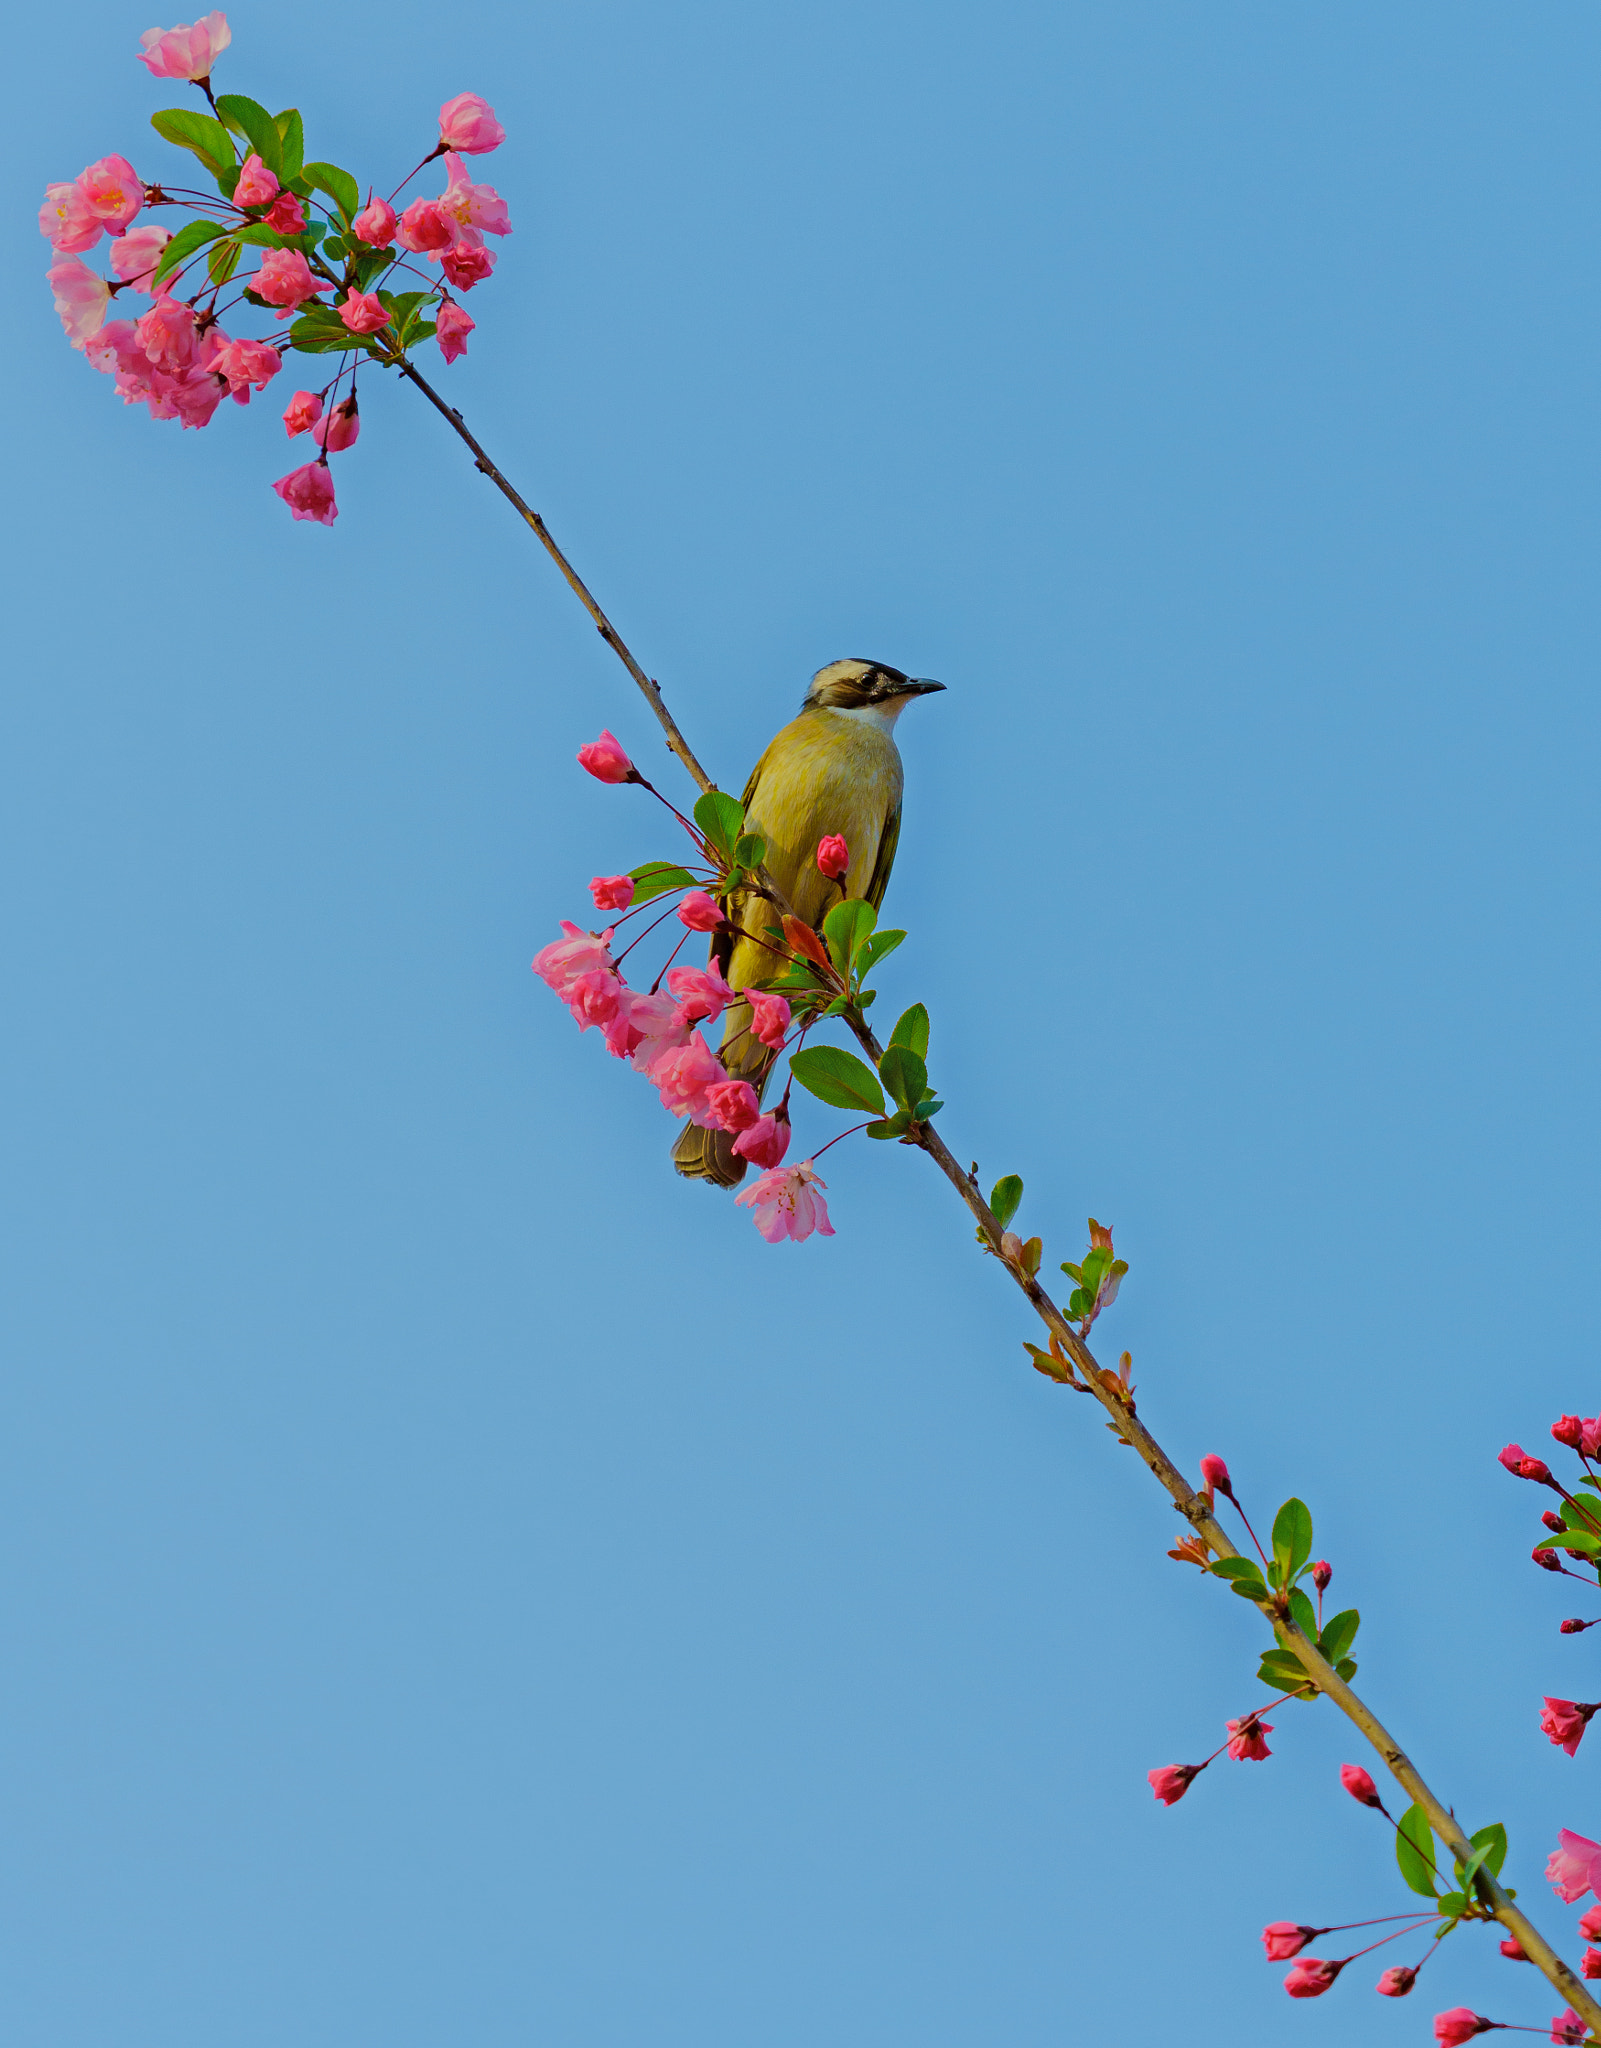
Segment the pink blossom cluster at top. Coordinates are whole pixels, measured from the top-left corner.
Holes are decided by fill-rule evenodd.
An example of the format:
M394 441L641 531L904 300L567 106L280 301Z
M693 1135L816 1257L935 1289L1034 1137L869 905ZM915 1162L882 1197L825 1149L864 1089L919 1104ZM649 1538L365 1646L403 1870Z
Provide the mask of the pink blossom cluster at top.
M231 31L224 14L215 11L191 26L185 24L167 31L155 27L143 33L139 59L154 77L200 83L208 79L218 56L231 43Z
M507 203L491 185L473 183L459 154L453 149L444 153L449 180L445 190L434 198L415 198L398 216L386 200L373 200L354 218L353 234L373 247L384 248L396 243L406 252L440 264L446 278L457 290L468 291L491 274L496 259L484 239L486 233L502 237L512 232ZM492 121L492 112L480 101L473 102ZM441 114L441 128L445 128L445 108Z

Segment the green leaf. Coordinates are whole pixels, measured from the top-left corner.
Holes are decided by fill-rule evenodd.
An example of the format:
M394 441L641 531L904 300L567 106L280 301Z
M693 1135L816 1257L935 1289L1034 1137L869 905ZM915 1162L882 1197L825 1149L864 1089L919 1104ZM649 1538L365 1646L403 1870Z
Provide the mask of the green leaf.
M693 816L708 841L726 860L731 858L733 849L743 828L744 815L742 807L736 799L716 789L701 794L693 808Z
M695 888L695 878L682 867L671 863L657 861L646 863L630 872L635 884L633 904L643 904L668 891Z
M1346 1657L1358 1631L1360 1618L1358 1610L1352 1609L1343 1611L1330 1619L1316 1639L1319 1651L1329 1663L1336 1666Z
M298 180L302 174L304 137L302 119L298 110L290 108L276 115L273 124L279 138L280 158L279 177L286 182Z
M852 973L858 951L871 935L876 924L876 912L871 904L859 899L849 899L834 905L825 917L821 928L832 958L842 974Z
M923 1098L916 1106L914 1113L915 1119L920 1122L926 1122L939 1112L945 1105L943 1100L930 1095Z
M312 187L325 193L333 199L341 215L347 229L360 207L359 188L354 178L347 172L333 165L319 161L303 165L300 175Z
M211 282L219 287L227 282L237 268L242 253L237 243L231 239L215 244L207 260L207 267Z
M868 1124L865 1128L865 1134L871 1138L885 1140L902 1137L910 1127L911 1117L908 1111L900 1109L891 1118Z
M767 841L759 834L741 833L735 843L733 857L736 864L744 868L753 869L760 866L765 860L767 852Z
M996 1220L1003 1229L1009 1224L1020 1205L1024 1190L1023 1180L1018 1175L1007 1175L997 1182L991 1192L989 1206Z
M1455 1923L1466 1909L1467 1897L1465 1892L1457 1891L1444 1893L1439 1896L1438 1909L1440 1916L1448 1922Z
M191 151L215 177L238 168L235 153L226 128L218 121L185 108L159 110L151 116L151 125L164 139Z
M1211 1572L1229 1583L1232 1590L1244 1597L1256 1601L1266 1600L1268 1589L1255 1562L1245 1558L1225 1558L1215 1560L1210 1567Z
M1348 1684L1356 1674L1358 1666L1355 1660L1347 1658L1339 1661L1334 1667L1338 1676Z
M225 225L205 220L197 220L184 227L164 247L152 281L158 283L173 272L193 253L208 243L229 232Z
M1415 1802L1402 1817L1397 1829L1396 1846L1397 1861L1404 1881L1415 1892L1432 1898L1438 1896L1435 1871L1434 1840L1425 1810Z
M1309 1639L1316 1640L1316 1618L1312 1603L1300 1588L1296 1587L1289 1592L1289 1604L1291 1617L1302 1629Z
M878 962L902 943L907 935L903 930L876 930L862 948L858 958L858 972L864 978Z
M276 177L281 173L281 138L273 121L266 109L252 99L239 94L222 94L216 101L216 111L225 125L248 140L252 150Z
M1291 1652L1281 1649L1273 1649L1263 1654L1258 1673L1259 1680L1278 1691L1296 1691L1310 1686L1311 1682L1299 1661Z
M288 340L291 347L305 353L326 353L350 350L361 346L366 338L334 330L325 323L301 317L293 323L289 331Z
M1542 1546L1579 1552L1585 1556L1601 1551L1601 1540L1586 1531L1578 1530L1568 1530L1552 1534L1542 1539Z
M914 1111L927 1090L927 1075L921 1058L908 1047L892 1045L886 1049L879 1062L879 1074L891 1096L905 1110Z
M321 233L320 225L312 232L293 235L282 234L264 221L249 222L235 231L237 240L245 245L269 248L299 248L308 252L310 247L315 245L316 235Z
M802 1049L791 1056L790 1065L794 1078L815 1095L832 1106L853 1111L867 1111L880 1118L884 1116L886 1105L877 1077L865 1063L840 1047L826 1045Z
M1313 1525L1310 1511L1302 1501L1292 1497L1283 1504L1275 1518L1272 1535L1272 1550L1280 1571L1280 1583L1292 1584L1310 1559L1313 1543Z
M929 1041L929 1017L925 1006L920 1003L912 1006L900 1017L891 1034L889 1044L907 1046L926 1061Z
M1499 1877L1508 1847L1506 1830L1503 1824L1495 1823L1474 1833L1470 1839L1476 1850L1482 1851L1483 1866L1492 1876Z

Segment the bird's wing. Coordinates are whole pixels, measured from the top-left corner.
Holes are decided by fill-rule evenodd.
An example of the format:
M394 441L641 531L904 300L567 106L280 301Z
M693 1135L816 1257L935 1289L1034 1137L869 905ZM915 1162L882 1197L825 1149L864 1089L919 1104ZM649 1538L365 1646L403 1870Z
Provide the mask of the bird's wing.
M881 907L895 856L901 823L901 806L898 800L886 816L879 840L874 869L863 897L877 910Z

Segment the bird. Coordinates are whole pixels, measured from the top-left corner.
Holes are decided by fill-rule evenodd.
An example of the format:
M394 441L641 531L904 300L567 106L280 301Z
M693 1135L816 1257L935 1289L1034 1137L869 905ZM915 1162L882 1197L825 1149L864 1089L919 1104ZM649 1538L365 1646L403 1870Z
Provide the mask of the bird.
M797 717L779 731L761 755L744 789L745 830L766 840L765 868L798 917L814 927L841 896L881 905L894 860L901 823L903 771L893 727L913 699L945 689L941 682L911 677L883 662L848 657L828 663L813 675ZM772 905L748 894L731 905L731 926L713 936L711 956L733 990L773 980L781 967L762 935L776 919ZM673 1163L683 1176L731 1188L744 1176L746 1161L734 1153L732 1133L689 1125L673 1148ZM761 1096L777 1055L751 1033L751 1007L737 1002L728 1007L719 1058L732 1077L747 1079ZM819 841L836 833L845 839L850 862L843 880L828 879L816 865Z

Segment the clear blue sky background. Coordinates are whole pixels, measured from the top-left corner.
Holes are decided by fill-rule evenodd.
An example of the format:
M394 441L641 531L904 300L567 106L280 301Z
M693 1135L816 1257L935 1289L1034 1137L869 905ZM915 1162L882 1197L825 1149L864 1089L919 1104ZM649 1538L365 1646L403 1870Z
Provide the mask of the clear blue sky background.
M1335 1785L1357 1743L1328 1709L1280 1712L1271 1763L1219 1767L1167 1813L1144 1772L1205 1754L1258 1693L1256 1617L1165 1555L1177 1518L1094 1416L1026 1368L1022 1309L925 1163L861 1141L829 1155L836 1239L770 1250L730 1203L669 1174L667 1117L527 973L589 877L667 850L643 799L583 779L571 756L603 723L670 772L633 690L526 535L415 396L368 378L336 530L292 523L267 488L290 464L278 393L191 435L120 407L54 328L34 221L41 186L110 149L171 167L145 117L174 99L131 59L147 15L92 1L15 25L4 162L9 273L3 875L6 1368L0 1390L0 1895L14 2048L815 2048L1045 2048L1178 2034L1199 2047L1423 2041L1441 2004L1542 2022L1555 1999L1469 1929L1404 2004L1374 1998L1375 1957L1318 2004L1289 2007L1256 1930L1400 1910L1386 1830ZM1596 1654L1555 1623L1601 1606L1527 1564L1539 1500L1494 1466L1500 1443L1597 1407L1596 580L1601 28L1593 6L1170 4L326 6L241 7L219 83L304 110L311 151L388 181L422 152L446 94L484 91L511 136L491 166L517 226L448 389L569 545L721 778L734 786L822 660L862 651L950 684L902 724L909 785L881 1007L927 1000L948 1138L990 1177L1018 1169L1053 1268L1105 1217L1133 1266L1104 1348L1132 1347L1143 1412L1181 1460L1223 1451L1252 1504L1305 1495L1343 1600L1363 1608L1362 1684L1465 1818L1511 1825L1511 1877L1553 1932L1573 1927L1539 1879L1559 1824L1601 1836L1600 1754L1562 1758L1535 1731L1539 1693L1597 1694Z

